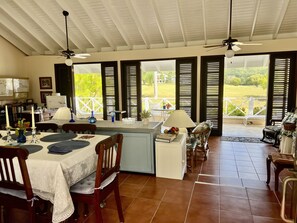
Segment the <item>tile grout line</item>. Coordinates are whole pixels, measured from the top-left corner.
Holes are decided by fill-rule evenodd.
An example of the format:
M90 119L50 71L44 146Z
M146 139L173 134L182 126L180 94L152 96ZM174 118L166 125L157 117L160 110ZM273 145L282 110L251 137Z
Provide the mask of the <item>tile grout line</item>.
M160 207L161 203L167 192L167 187L166 190L164 194L160 200L158 205L151 219L150 223L152 223L154 218L156 215L156 214L158 211Z

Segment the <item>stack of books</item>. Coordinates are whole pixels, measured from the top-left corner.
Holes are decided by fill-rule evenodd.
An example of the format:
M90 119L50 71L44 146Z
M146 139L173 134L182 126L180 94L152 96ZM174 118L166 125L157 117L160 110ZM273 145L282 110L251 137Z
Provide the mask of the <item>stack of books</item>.
M176 134L167 134L164 133L157 135L156 140L158 142L167 142L169 143L173 141L177 136Z

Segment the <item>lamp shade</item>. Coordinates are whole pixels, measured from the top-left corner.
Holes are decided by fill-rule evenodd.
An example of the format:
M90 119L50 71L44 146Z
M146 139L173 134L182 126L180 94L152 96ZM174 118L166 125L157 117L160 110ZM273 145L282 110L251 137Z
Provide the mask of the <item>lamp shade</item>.
M163 126L170 127L187 128L193 127L197 126L195 124L189 116L184 110L175 110L164 123Z

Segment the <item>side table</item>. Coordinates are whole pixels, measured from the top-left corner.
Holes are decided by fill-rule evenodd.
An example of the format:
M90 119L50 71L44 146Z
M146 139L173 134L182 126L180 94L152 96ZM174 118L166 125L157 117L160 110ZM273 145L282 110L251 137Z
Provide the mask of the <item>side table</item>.
M186 151L186 138L187 134L180 133L175 140L170 143L162 142L155 142L156 154L156 176L159 177L169 178L182 180L185 172L186 172L187 165L186 158L187 160Z

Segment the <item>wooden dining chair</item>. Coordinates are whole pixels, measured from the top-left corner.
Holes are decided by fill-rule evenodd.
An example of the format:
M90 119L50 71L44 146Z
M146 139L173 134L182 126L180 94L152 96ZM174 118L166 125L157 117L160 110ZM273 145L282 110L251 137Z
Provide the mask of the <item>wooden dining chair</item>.
M67 123L62 125L62 130L67 133L71 131L71 132L78 133L84 133L95 134L96 129L96 125L84 123L74 123L76 124L71 123Z
M26 160L28 157L29 152L25 149L17 147L5 146L0 146L0 205L3 209L4 222L11 222L9 213L11 208L23 209L28 210L29 214L29 222L32 223L36 222L36 208L40 200L33 193L29 176L26 163ZM22 182L20 182L16 179L17 174L16 170L18 169L20 170Z
M96 152L98 156L97 167L96 172L87 177L71 187L70 189L72 198L75 204L77 202L82 202L90 205L94 205L95 209L96 218L96 222L102 223L103 221L101 210L101 204L107 197L111 192L114 192L117 208L119 218L120 222L124 222L124 218L122 208L119 191L119 183L118 176L120 169L121 152L122 150L123 134L116 134L100 142L96 146ZM74 218L78 217L77 207Z
M54 132L57 132L58 128L58 125L54 123L36 123L36 130L42 132L46 132L50 130Z

